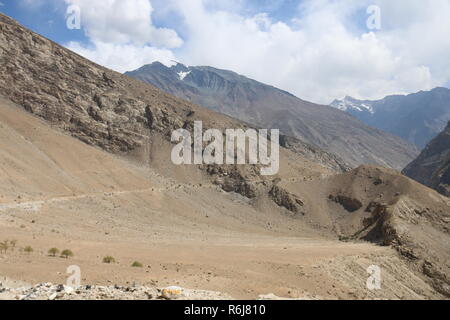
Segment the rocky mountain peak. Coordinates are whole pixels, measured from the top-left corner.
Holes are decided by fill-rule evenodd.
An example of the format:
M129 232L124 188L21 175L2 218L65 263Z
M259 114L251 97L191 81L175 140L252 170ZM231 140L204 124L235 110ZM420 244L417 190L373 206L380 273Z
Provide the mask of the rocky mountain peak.
M340 100L334 100L331 104L331 106L336 108L342 111L349 112L353 112L351 111L365 113L374 114L374 110L372 105L369 101L365 101L359 100L349 96L346 96L344 99Z

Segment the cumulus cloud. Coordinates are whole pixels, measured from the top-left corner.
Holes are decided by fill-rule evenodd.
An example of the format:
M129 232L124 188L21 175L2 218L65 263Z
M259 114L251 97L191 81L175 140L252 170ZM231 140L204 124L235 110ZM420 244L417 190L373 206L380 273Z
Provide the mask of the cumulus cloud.
M65 44L68 48L98 63L120 72L129 71L156 60L167 63L176 58L169 49L180 47L184 43L174 30L155 27L152 20L153 8L149 0L99 0L95 1L87 0L64 0L67 5L76 5L80 8L81 16L81 24L84 31L91 43L87 44L72 42Z
M65 0L66 3L79 6L81 10L82 16L83 27L88 37L95 41L123 44L131 43L141 45L148 43L158 47L175 48L182 45L182 41L174 30L154 27L151 17L153 10L151 3L147 0L102 0L98 1L86 0Z
M160 49L149 46L137 46L129 44L115 44L96 41L92 46L85 46L77 42L71 42L66 45L67 48L101 65L106 66L121 73L128 71L134 70L144 65L155 61L159 61L167 65L172 65L174 60L176 59L172 52L166 49Z
M248 1L236 0L225 1L199 0L164 0L164 10L159 19L174 13L181 19L171 23L184 36L183 41L175 30L157 28L152 20L153 8L150 0L97 0L64 0L68 3L78 4L82 9L82 24L93 43L89 48L73 42L68 47L94 60L120 71L132 69L157 59L167 63L173 59L192 65L208 65L233 70L255 79L289 91L304 99L322 103L329 103L335 98L350 95L360 98L380 98L389 94L414 92L446 84L450 79L450 65L448 61L450 50L450 0L411 0L407 2L384 0L307 0L299 1L295 19L281 21L273 19L267 6L259 12L248 13ZM382 30L371 31L366 28L366 8L374 3L381 8ZM282 6L283 1L276 1L276 7ZM162 0L151 0L156 3Z
M302 98L322 103L329 103L332 99L349 94L362 98L379 98L388 94L412 92L445 84L450 78L450 64L446 61L450 51L450 4L448 0L412 0L407 3L398 1L376 1L382 12L382 29L376 32L364 29L367 16L364 11L374 1L357 1L307 0L300 3L298 10L298 18L293 21L272 21L266 13L248 17L235 12L223 10L208 10L203 0L173 0L174 8L182 14L189 36L180 53L181 59L193 64L208 64L237 71L261 81L286 89Z

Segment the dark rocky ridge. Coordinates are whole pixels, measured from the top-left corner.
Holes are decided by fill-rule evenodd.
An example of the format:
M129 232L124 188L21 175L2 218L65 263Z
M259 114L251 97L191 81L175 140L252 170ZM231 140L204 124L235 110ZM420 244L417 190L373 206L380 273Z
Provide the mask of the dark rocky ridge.
M450 122L441 134L431 141L416 160L415 160L404 169L403 173L413 179L436 190L442 194L450 197Z
M176 96L258 126L266 128L277 128L287 135L309 143L338 156L354 167L363 164L375 164L394 168L400 170L418 154L416 148L399 138L368 126L346 113L327 106L323 106L304 101L285 91L263 84L230 71L216 69L211 67L189 67L179 64L169 68L157 62L125 74L153 85Z

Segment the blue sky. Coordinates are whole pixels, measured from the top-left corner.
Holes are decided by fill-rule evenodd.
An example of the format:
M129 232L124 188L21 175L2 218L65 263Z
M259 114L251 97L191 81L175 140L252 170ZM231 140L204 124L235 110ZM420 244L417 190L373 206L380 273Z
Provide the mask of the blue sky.
M37 8L36 6L24 1L0 0L3 4L0 8L1 12L15 19L28 28L58 43L63 44L71 40L88 42L87 38L82 30L70 30L66 28L65 11L66 7L61 1L61 5L55 6L54 1L42 1L42 5Z
M28 28L58 43L63 44L72 41L77 41L89 43L89 39L85 34L83 30L69 30L66 26L66 11L67 5L62 1L38 1L40 5L32 5L33 0L25 1L1 0L0 12L12 17ZM248 16L253 16L261 12L267 12L273 20L289 21L297 16L298 7L301 1L295 0L250 0L246 1L244 9L239 7L239 12ZM176 27L180 25L176 20L181 18L175 14L170 15L158 16L158 9L165 6L166 0L156 0L152 2L155 9L154 20L155 24L161 27ZM227 6L222 6L218 3L213 3L206 6L211 9L230 8ZM182 34L184 30L178 30Z
M450 0L418 0L400 1L378 0L148 0L1 0L0 11L14 18L25 26L98 63L120 72L128 71L157 60L170 65L173 59L189 65L209 65L235 71L255 79L287 90L304 99L324 103L349 95L359 98L378 99L390 94L409 93L441 86L450 87L450 18ZM79 6L81 14L81 30L71 30L66 27L66 10L69 5ZM366 11L374 3L379 10L380 28L369 28L367 23L372 16Z

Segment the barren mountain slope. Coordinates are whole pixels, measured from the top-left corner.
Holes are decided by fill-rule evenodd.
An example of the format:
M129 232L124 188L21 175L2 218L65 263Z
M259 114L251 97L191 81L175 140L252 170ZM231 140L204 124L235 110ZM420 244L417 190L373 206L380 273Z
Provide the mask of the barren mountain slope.
M442 194L450 197L450 121L442 133L432 140L422 152L419 157L406 167L403 172L406 175L415 180L436 190Z
M30 112L69 132L74 136L89 144L99 146L108 151L127 153L149 144L149 136L159 135L169 140L173 130L181 128L193 128L193 121L203 121L204 129L248 128L247 124L194 105L164 93L151 86L99 66L20 26L14 21L5 16L0 16L0 33L1 65L0 94L10 99ZM334 170L342 171L348 168L341 160L334 156L309 146L302 147L302 142L291 139L289 146L300 145L301 157Z
M398 137L370 127L346 113L327 106L317 105L300 99L289 93L226 70L221 70L210 67L189 67L179 64L170 68L156 62L126 74L135 78L154 85L163 90L176 96L234 117L258 126L269 128L279 128L283 133L319 147L329 152L336 154L354 167L363 164L375 164L394 168L400 170L418 154L417 148Z
M131 287L136 283L152 288L178 285L188 288L218 291L236 298L256 298L262 294L273 293L281 297L310 299L401 298L423 299L441 297L390 248L364 243L354 244L338 242L307 226L312 216L292 215L263 199L253 201L233 193L227 193L204 180L202 184L185 184L162 176L143 162L141 166L124 159L120 159L63 134L4 100L0 100L0 240L17 240L16 248L0 253L0 299L15 297L8 288L20 287L43 282L66 283L68 265L80 265L83 285L115 285ZM366 289L367 267L376 264L383 269L383 291L370 291ZM76 255L69 260L47 256L47 250L54 247L72 250ZM102 263L103 256L112 255L117 262L111 265ZM109 295L104 291L98 298L123 298L127 295ZM145 268L131 268L133 261L140 261ZM35 250L27 254L19 249L29 245Z
M353 240L360 239L394 247L406 260L410 262L415 270L422 273L429 278L436 290L449 297L450 293L450 269L448 263L450 259L450 200L434 191L408 178L393 170L376 167L364 166L350 172L311 182L289 182L285 179L279 186L303 200L306 207L310 208L309 213L317 224L336 230L342 240Z
M271 199L281 206L286 206L279 198L279 194L270 193L273 183L277 178L292 177L299 179L308 179L330 174L345 167L338 159L315 150L302 148L294 139L283 138L281 143L295 151L282 148L280 152L280 171L278 176L261 176L259 166L174 166L170 160L170 152L173 145L170 141L172 131L181 128L192 129L194 121L203 121L204 128L214 128L224 131L229 128L248 128L247 124L171 96L151 86L101 67L22 27L4 15L0 24L0 36L1 62L0 93L31 113L44 119L54 126L91 145L98 146L107 151L128 155L138 159L167 175L182 181L194 183L207 181L215 183L227 191L234 191L254 200L259 194Z

